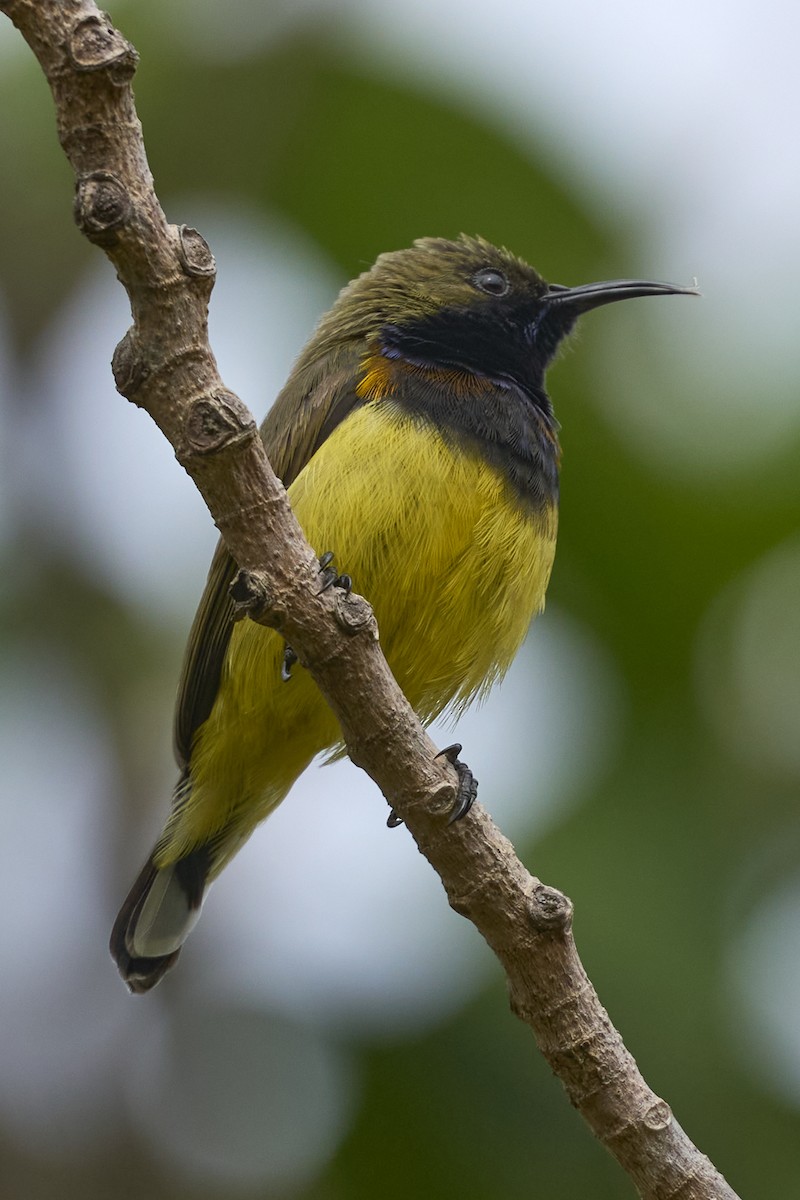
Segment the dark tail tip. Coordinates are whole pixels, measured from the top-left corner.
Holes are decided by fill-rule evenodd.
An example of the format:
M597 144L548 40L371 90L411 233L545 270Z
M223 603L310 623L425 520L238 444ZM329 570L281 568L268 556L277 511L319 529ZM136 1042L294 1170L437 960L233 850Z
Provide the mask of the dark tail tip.
M201 845L177 861L157 868L151 856L134 883L115 922L110 939L110 951L123 978L132 992L142 993L151 989L176 962L183 942L199 916L211 863L211 849L209 845Z
M154 987L174 964L179 956L180 949L160 957L134 957L128 949L128 938L134 927L142 906L156 877L156 870L150 858L143 868L129 892L113 926L109 946L110 952L123 979L132 993L142 994Z
M121 975L131 993L136 994L143 994L152 989L175 963L181 953L179 949L168 955L156 958L132 957L124 946L116 945L112 935L111 951Z

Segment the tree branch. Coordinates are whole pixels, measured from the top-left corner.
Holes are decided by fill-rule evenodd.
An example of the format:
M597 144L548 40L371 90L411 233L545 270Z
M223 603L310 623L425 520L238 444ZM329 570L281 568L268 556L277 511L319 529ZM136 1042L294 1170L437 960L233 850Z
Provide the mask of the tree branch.
M371 610L363 599L331 590L319 596L318 566L269 464L252 415L221 381L207 338L207 307L216 269L204 238L193 229L168 225L154 191L130 84L138 59L137 53L90 0L0 0L38 59L54 94L60 142L76 174L75 217L82 232L106 252L129 296L134 324L114 353L113 367L118 390L152 415L201 492L234 558L244 568L238 585L243 604L253 617L280 630L313 676L339 720L350 757L370 774L441 878L451 906L472 921L494 951L507 974L513 1011L532 1028L540 1049L561 1080L572 1103L648 1200L736 1200L735 1193L675 1121L667 1104L649 1089L605 1012L580 962L571 933L572 905L564 895L530 876L479 803L463 820L450 827L445 819L454 798L455 773L437 752L395 682L382 655Z

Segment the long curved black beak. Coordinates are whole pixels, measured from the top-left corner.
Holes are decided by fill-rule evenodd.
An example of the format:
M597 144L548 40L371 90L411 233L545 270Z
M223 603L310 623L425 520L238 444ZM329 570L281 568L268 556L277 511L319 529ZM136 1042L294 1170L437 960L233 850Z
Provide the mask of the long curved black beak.
M661 295L700 295L695 285L689 288L665 283L636 280L615 280L572 287L550 284L542 299L549 307L566 308L572 314L576 316L599 306L625 299Z

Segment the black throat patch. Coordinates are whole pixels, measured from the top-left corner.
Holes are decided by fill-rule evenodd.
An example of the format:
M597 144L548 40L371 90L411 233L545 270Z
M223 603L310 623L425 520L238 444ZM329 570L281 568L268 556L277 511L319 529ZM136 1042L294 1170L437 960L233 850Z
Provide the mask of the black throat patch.
M493 378L457 363L431 363L409 355L392 339L364 364L368 368L358 392L364 398L391 397L392 401L416 420L429 422L458 448L478 455L504 475L516 497L539 512L558 504L558 472L560 457L557 428L548 399L543 391L534 398L510 377Z
M507 327L498 348L498 330L487 329L486 320L448 320L423 320L415 326L383 326L379 344L388 391L403 410L418 420L428 420L461 448L475 452L503 474L518 498L540 510L558 503L560 453L557 422L543 384L543 366L539 368L521 330Z

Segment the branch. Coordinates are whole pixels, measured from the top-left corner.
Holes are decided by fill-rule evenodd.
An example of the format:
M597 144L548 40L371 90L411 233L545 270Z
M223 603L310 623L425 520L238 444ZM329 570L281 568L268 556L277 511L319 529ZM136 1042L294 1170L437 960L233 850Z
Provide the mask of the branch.
M197 486L242 573L238 592L253 617L278 629L310 671L339 720L350 757L372 777L441 878L452 908L472 921L494 951L507 974L512 1010L532 1028L540 1049L593 1132L615 1156L646 1200L737 1200L734 1192L676 1123L667 1104L649 1089L605 1012L580 962L571 933L572 905L564 895L530 876L479 803L455 826L445 821L455 796L456 772L437 753L393 678L380 650L375 623L366 601L332 589L319 596L317 562L290 509L283 488L270 467L252 415L221 381L207 338L207 307L215 275L214 257L196 229L168 225L154 191L130 84L138 54L90 0L0 0L38 59L54 94L60 142L76 174L75 217L80 230L106 252L130 298L133 325L114 353L113 367L118 391L151 414Z

